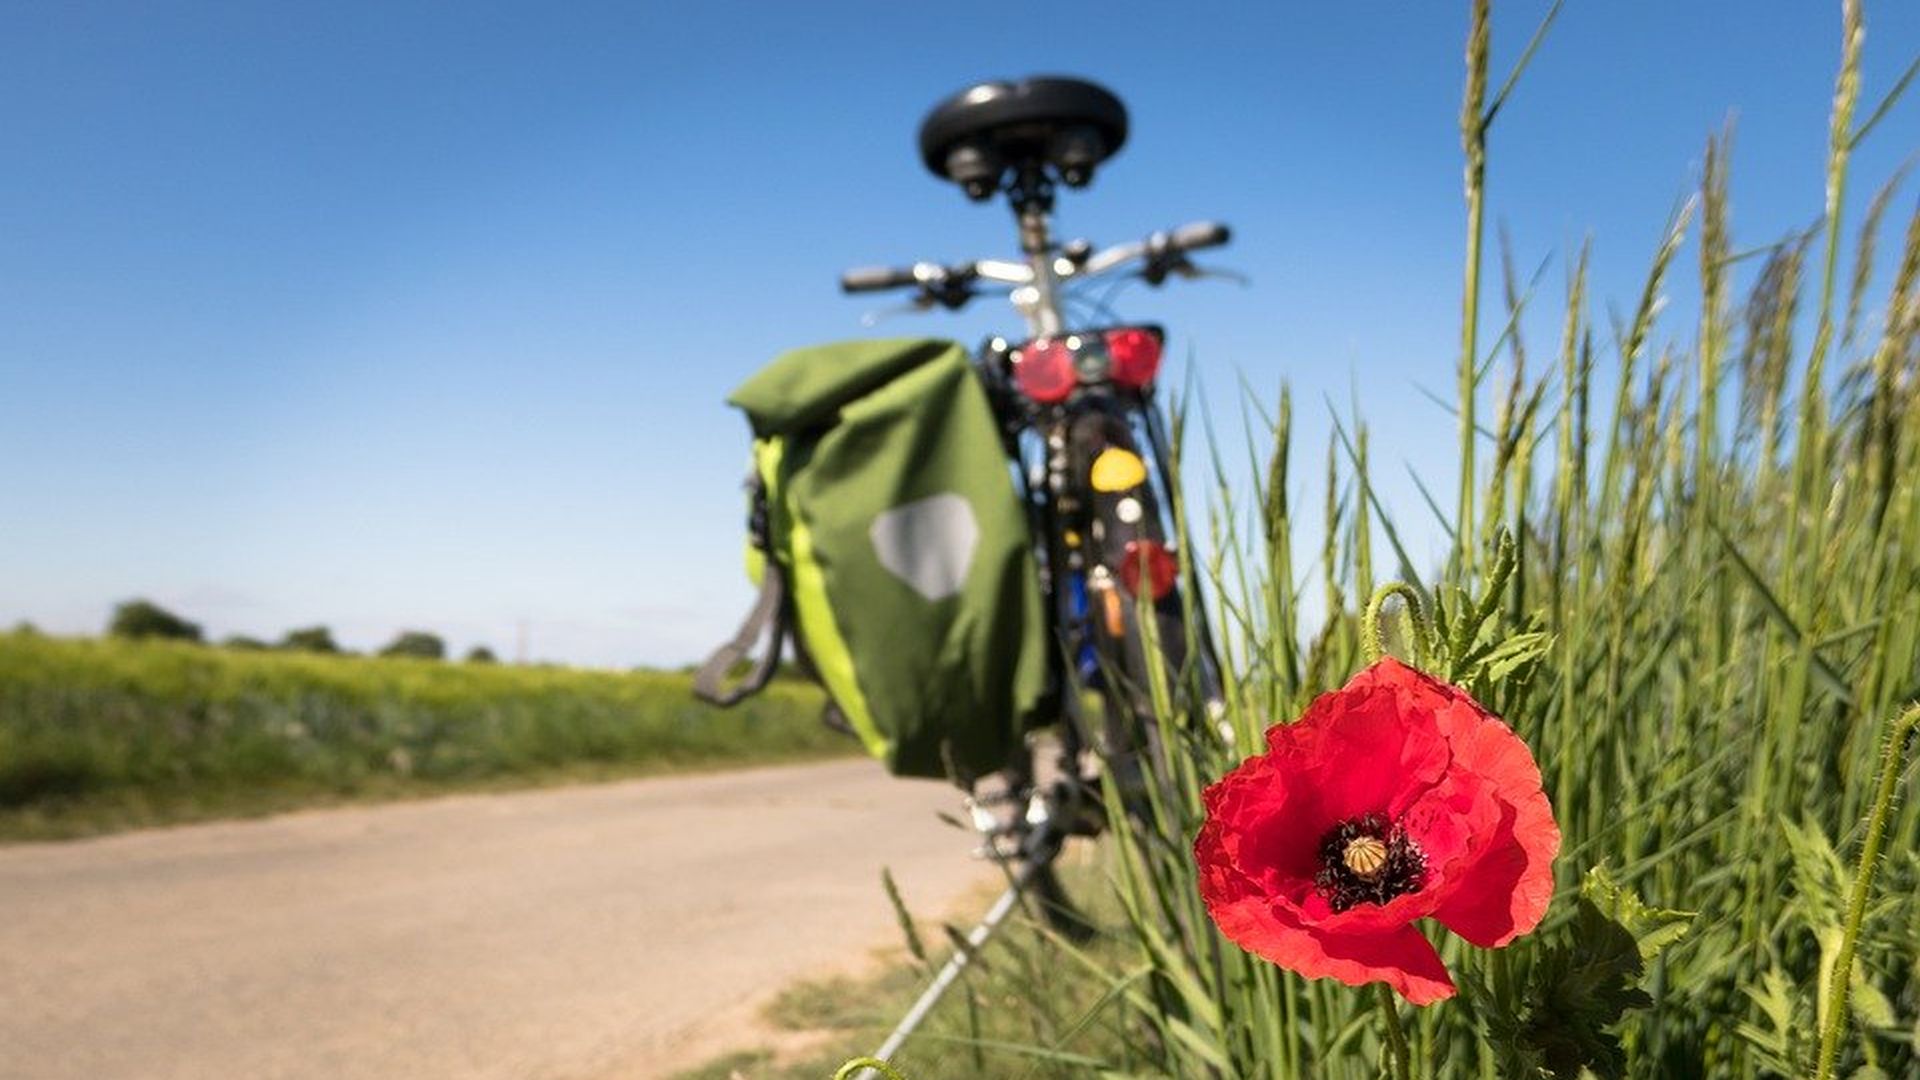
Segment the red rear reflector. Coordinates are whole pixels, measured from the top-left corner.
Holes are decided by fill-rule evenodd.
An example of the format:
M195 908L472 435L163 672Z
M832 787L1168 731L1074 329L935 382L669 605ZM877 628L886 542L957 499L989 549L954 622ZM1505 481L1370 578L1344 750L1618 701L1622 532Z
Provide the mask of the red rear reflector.
M1119 328L1107 332L1105 336L1110 362L1109 374L1112 380L1121 385L1138 389L1146 387L1156 376L1162 358L1162 346L1158 337L1149 331L1138 328Z
M1176 582L1178 570L1175 558L1162 544L1152 541L1134 540L1126 544L1118 573L1122 583L1129 593L1139 595L1143 568L1148 576L1152 599L1157 601L1165 598Z
M1073 391L1077 380L1072 353L1062 340L1037 339L1021 347L1015 355L1013 366L1014 379L1022 392L1033 401L1048 404L1064 401Z

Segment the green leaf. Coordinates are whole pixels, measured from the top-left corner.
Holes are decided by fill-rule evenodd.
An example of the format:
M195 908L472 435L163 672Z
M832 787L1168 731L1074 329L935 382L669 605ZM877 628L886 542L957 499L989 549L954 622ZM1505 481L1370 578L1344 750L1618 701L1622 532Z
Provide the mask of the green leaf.
M1788 1076L1800 1075L1804 1069L1801 1034L1814 1030L1796 1001L1793 985L1784 973L1774 967L1762 977L1762 987L1745 986L1741 989L1754 1002L1767 1022L1767 1027L1744 1021L1735 1026L1735 1034L1753 1049L1757 1063L1773 1073Z
M1482 983L1471 979L1462 979L1457 983L1463 999L1479 1023L1481 1042L1496 1053L1496 1074L1506 1077L1528 1077L1541 1075L1543 1067L1541 1051L1524 1038L1522 1019Z
M1625 1076L1626 1056L1617 1028L1629 1009L1648 1008L1653 1000L1637 985L1645 970L1641 939L1587 896L1580 897L1574 918L1554 933L1550 942L1530 946L1536 953L1515 996L1509 1002L1468 980L1461 987L1482 1029L1482 1037L1499 1057L1499 1073L1506 1076L1543 1076L1571 1080L1589 1075L1607 1080ZM1641 906L1632 910L1650 937L1670 940L1674 921ZM1628 907L1621 898L1633 895L1615 886L1608 899L1618 907Z
M1851 981L1849 998L1853 1014L1867 1028L1882 1029L1892 1028L1898 1023L1893 1005L1880 988L1867 978L1865 967L1856 960Z
M1820 952L1816 1001L1816 1024L1824 1031L1829 1010L1829 1003L1833 1000L1832 987L1833 970L1841 949L1844 932L1841 926L1836 924L1822 927L1816 933Z
M1817 935L1829 929L1838 931L1842 921L1842 899L1851 893L1852 875L1842 862L1822 829L1810 822L1800 826L1782 819L1781 826L1793 863L1797 908L1806 926Z
M1849 982L1848 1006L1855 1019L1864 1027L1870 1029L1893 1028L1897 1023L1895 1011L1887 996L1869 979L1864 965L1857 956L1853 962ZM1818 994L1820 1013L1816 1020L1824 1025L1826 1004L1829 1000L1833 971L1842 945L1843 929L1837 924L1820 929L1816 935L1820 951Z
M1630 1009L1650 1007L1652 999L1636 985L1644 970L1638 943L1632 933L1583 896L1573 921L1571 944L1548 951L1536 969L1539 1002L1529 1016L1523 1037L1541 1049L1546 1070L1555 1077L1576 1078L1584 1067L1605 1080L1625 1075L1625 1055L1617 1033L1610 1031Z
M1589 870L1581 884L1581 895L1634 938L1641 961L1650 961L1662 951L1685 937L1697 912L1649 907L1630 889L1615 882L1602 864Z
M1548 652L1553 640L1550 633L1535 631L1516 635L1507 639L1494 649L1481 661L1482 669L1480 677L1491 683L1499 683L1520 668L1542 657Z

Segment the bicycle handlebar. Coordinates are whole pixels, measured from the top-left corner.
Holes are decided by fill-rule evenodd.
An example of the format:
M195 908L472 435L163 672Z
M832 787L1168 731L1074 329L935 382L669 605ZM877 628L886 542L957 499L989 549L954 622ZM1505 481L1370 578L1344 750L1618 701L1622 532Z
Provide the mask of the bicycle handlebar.
M874 292L913 286L940 289L942 302L955 307L954 299L976 279L1017 286L1031 280L1031 269L1024 264L992 259L949 267L926 263L901 268L871 267L853 269L841 274L841 287L844 293ZM1186 252L1228 244L1232 232L1225 223L1205 221L1186 224L1165 232L1156 232L1143 240L1113 246L1071 264L1073 268L1060 274L1065 279L1093 277L1137 260L1147 263L1142 272L1155 285L1165 278L1169 264Z
M1182 225L1171 232L1169 240L1170 246L1182 252L1223 245L1230 241L1231 230L1225 223L1206 221Z
M845 271L841 277L841 287L844 293L852 293L887 290L917 284L914 268L865 267Z

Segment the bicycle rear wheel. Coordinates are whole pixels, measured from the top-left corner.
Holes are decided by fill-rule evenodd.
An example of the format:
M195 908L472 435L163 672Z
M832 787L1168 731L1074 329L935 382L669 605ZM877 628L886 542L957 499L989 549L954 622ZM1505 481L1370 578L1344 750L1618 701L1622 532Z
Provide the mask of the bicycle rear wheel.
M1164 498L1144 452L1134 420L1138 412L1116 407L1089 411L1074 419L1069 435L1070 474L1083 484L1088 631L1078 664L1081 680L1099 691L1105 711L1104 750L1110 773L1118 779L1129 812L1139 813L1146 768L1161 759L1163 735L1190 723L1216 693L1211 676L1211 651L1203 626L1189 623L1190 602L1182 594L1178 561L1184 554L1171 539Z

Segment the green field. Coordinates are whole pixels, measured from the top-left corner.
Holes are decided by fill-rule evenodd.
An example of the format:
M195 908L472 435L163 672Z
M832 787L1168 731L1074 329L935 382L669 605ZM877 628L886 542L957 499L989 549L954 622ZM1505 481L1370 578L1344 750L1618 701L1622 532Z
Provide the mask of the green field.
M516 785L822 757L856 751L856 744L819 724L820 696L808 686L779 683L736 709L722 712L694 701L684 673L628 673L224 650L189 644L82 640L0 633L0 838L50 838L123 827L268 811L347 799L396 797L459 788Z

